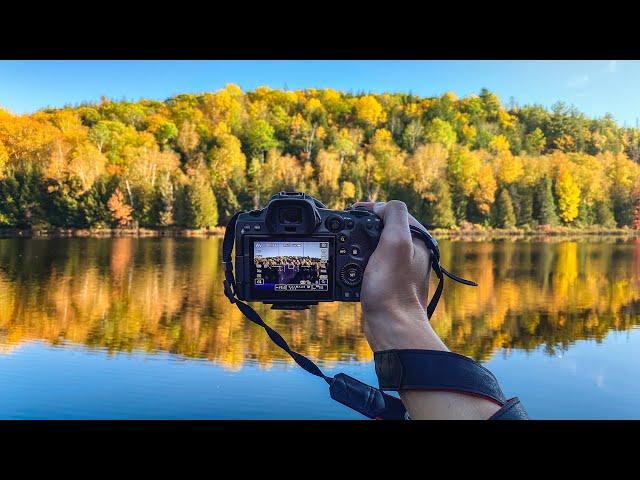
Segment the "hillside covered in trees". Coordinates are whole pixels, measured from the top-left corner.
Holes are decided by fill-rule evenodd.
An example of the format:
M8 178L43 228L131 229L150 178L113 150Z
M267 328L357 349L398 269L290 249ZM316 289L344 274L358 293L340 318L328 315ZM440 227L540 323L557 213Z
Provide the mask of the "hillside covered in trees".
M30 228L42 226L88 228L125 226L202 228L223 225L236 210L260 207L278 190L300 190L316 196L333 208L341 208L356 200L402 199L426 225L445 228L472 223L505 228L547 225L640 227L640 129L620 127L608 116L594 120L559 102L550 111L538 105L505 107L496 95L484 89L478 96L458 98L451 92L431 99L403 93L353 94L329 90L284 91L261 87L249 93L230 85L214 93L177 95L165 101L144 100L137 102L103 100L96 104L40 111L30 115L15 115L0 108L0 227Z

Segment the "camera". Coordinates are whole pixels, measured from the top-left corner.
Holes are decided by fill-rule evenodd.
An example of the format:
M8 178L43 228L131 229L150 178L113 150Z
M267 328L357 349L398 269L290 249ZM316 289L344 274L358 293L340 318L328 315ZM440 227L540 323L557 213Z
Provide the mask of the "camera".
M362 278L369 258L377 246L383 225L381 218L364 208L349 208L342 211L330 210L315 198L300 192L280 192L272 197L265 208L240 214L237 220L235 234L235 290L239 300L261 301L278 309L302 309L320 302L343 301L359 301Z

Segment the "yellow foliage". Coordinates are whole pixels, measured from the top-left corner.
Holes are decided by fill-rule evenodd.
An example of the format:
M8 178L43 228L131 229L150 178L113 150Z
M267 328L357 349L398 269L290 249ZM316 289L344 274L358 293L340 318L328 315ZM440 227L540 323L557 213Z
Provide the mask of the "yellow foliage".
M358 98L355 102L356 115L358 119L373 126L377 125L379 122L384 121L385 116L384 111L382 106L375 97L369 95Z
M508 139L503 135L495 135L490 142L490 148L493 153L498 154L506 154L510 153L510 145Z
M468 144L472 144L476 139L477 135L477 130L475 126L467 124L464 124L462 128L462 132L464 140L464 143Z
M408 159L407 164L409 175L409 180L414 190L423 198L428 201L432 201L436 200L434 193L434 183L444 178L448 153L447 149L440 144L426 144L419 147Z
M1 139L0 141L0 178L2 178L4 171L5 168L8 162L8 154L6 149Z
M498 121L501 127L506 130L511 129L515 126L516 122L516 118L504 110L500 110L498 114Z
M457 100L458 98L455 92L449 91L450 92L446 92L442 97L444 99L446 99L452 102L458 101Z
M560 150L565 152L573 150L575 145L575 139L571 135L567 134L563 134L563 135L556 139L554 143L556 147Z
M305 111L309 114L313 113L317 111L323 111L324 109L322 102L318 99L316 98L312 98L306 103L305 107Z
M561 219L566 223L570 223L578 216L580 199L580 189L567 169L562 169L558 175L556 187L557 191L559 211Z
M481 168L479 174L477 187L474 193L474 199L480 212L486 216L489 212L495 200L495 192L497 188L497 184L491 165L485 164Z
M510 154L504 154L497 157L497 166L498 170L497 175L500 181L507 185L518 181L524 173L522 158L518 156L514 156Z
M476 151L472 151L465 147L462 147L455 150L449 157L449 165L450 171L457 184L460 186L464 195L471 195L477 186L481 165L480 152Z
M356 194L356 188L354 184L352 182L348 181L344 181L342 184L342 192L343 198L347 200L352 199L354 199Z
M327 193L333 194L337 193L338 187L338 182L341 172L341 165L337 153L327 152L325 149L318 152L316 163L318 166L318 186L328 191Z

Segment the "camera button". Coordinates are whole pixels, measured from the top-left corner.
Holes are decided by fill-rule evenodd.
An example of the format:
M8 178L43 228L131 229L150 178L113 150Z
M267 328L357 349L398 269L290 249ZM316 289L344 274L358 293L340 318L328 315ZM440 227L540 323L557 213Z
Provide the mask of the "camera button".
M339 249L339 254L342 254L343 255L347 253L347 249L344 247L343 247Z
M352 247L351 254L351 255L355 256L359 256L360 255L360 251L358 247Z
M346 226L348 229L352 229L353 228L355 224L353 220L349 218L349 219L346 220Z
M342 243L346 242L347 240L347 236L343 234L341 234L340 236L339 234L338 240Z
M253 228L256 231L260 231L261 229L261 225L254 225Z

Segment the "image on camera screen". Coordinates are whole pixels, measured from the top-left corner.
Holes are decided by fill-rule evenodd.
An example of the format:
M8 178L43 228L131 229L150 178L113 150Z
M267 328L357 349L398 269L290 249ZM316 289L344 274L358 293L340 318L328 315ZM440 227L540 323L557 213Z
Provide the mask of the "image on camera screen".
M320 293L329 291L329 255L330 245L328 241L255 241L254 245L253 280L253 289L257 292L315 292Z

